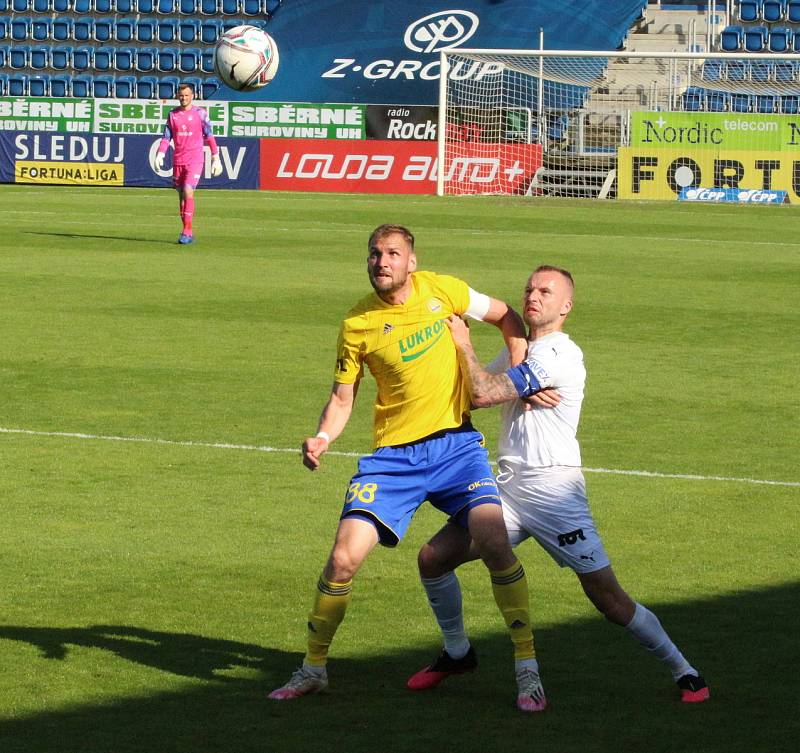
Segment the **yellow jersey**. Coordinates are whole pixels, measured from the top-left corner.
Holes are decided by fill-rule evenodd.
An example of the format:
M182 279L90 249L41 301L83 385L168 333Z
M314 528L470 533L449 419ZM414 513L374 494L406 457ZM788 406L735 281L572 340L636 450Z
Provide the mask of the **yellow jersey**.
M442 430L460 426L469 416L470 401L469 388L460 371L457 353L445 320L452 314L462 315L469 308L470 294L466 283L454 277L427 272L414 272L411 276L413 290L405 304L388 304L374 292L359 301L346 315L340 329L334 380L344 384L355 384L362 378L365 364L377 382L377 395L374 407L374 447L408 443Z

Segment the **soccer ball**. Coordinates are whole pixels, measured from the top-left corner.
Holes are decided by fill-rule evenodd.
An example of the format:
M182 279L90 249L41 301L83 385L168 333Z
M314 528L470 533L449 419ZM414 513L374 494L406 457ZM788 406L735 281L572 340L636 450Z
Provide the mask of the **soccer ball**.
M231 29L222 35L215 46L214 63L215 72L226 86L239 91L252 91L264 86L274 79L279 65L279 55L277 46L271 36L259 28L249 25L241 25Z

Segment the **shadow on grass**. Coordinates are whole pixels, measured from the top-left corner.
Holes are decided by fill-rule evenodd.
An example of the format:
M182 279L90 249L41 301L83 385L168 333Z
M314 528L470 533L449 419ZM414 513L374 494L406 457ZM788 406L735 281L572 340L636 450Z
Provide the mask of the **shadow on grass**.
M110 240L119 241L127 241L150 244L154 243L165 242L158 239L151 239L140 237L131 237L115 235L106 235L79 233L51 232L34 231L24 231L25 234L32 235L62 238L79 239L83 239L87 238L92 239Z
M651 605L678 644L706 675L713 693L709 704L681 705L667 671L621 631L595 617L537 631L537 645L551 707L544 714L524 715L516 711L507 637L499 634L474 640L482 665L475 675L453 678L434 692L412 694L402 687L408 674L431 659L431 650L399 650L391 646L391 624L387 624L387 653L378 659L331 659L332 693L284 703L267 701L264 692L283 682L300 661L300 655L244 643L123 626L97 626L67 629L0 626L0 639L23 641L39 647L44 661L69 659L70 645L110 650L119 658L188 679L181 689L131 698L112 698L96 704L49 711L0 723L0 750L4 753L283 753L340 750L356 753L442 751L534 751L552 753L634 752L781 753L794 748L798 694L800 583L767 589L681 604ZM223 676L219 673L241 667L256 673L248 679Z

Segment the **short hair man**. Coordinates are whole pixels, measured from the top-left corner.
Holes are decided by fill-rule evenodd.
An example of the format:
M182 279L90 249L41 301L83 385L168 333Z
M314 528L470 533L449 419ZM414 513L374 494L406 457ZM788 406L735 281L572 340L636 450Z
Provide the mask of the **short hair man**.
M576 434L584 391L586 373L580 348L561 330L572 307L574 283L569 271L545 264L534 271L526 283L523 299L523 316L529 327L529 344L526 361L510 369L507 354L503 353L484 369L477 360L465 323L458 317L450 317L449 325L471 387L473 403L480 408L503 403L498 459L498 481L506 525L512 547L532 536L560 566L573 568L587 597L610 622L626 627L633 637L667 665L679 687L683 702L699 702L709 698L708 686L673 643L654 614L631 599L616 579L589 509ZM419 556L420 573L445 639L445 650L451 644L461 648L468 642L464 632L458 583L453 571L458 565L476 557L467 532L448 524L423 547ZM433 688L449 675L432 667L423 669L408 680L409 689ZM532 411L521 400L537 393L543 395ZM436 599L431 598L429 583L436 584ZM447 591L441 585L443 579L450 585Z
M303 442L303 463L312 470L319 468L321 456L346 427L365 365L378 383L373 422L376 451L360 460L357 473L351 478L331 554L320 577L308 623L308 645L303 664L285 685L269 694L273 700L287 700L328 689L326 665L330 643L345 614L354 575L377 543L392 547L400 541L415 511L427 500L449 516L453 526L468 529L477 553L490 571L493 593L514 642L518 685L517 705L524 711L540 711L546 703L538 675L528 611L528 591L525 573L509 546L496 486L480 434L473 429L469 417L469 394L445 320L451 315L467 315L499 327L515 362L523 360L526 348L523 321L505 303L474 291L465 282L453 277L418 271L413 234L400 225L381 225L372 232L368 244L367 272L374 291L351 308L341 325L333 387L319 421L317 434Z
M178 244L191 244L194 239L192 225L195 205L194 194L202 174L205 161L204 150L204 143L208 143L212 156L211 175L216 177L222 174L222 166L208 113L205 109L193 105L194 89L191 84L183 83L178 87L178 96L179 106L169 113L155 161L155 167L159 170L163 169L165 155L172 140L174 150L173 159L173 187L177 190L179 197L180 216L183 225Z

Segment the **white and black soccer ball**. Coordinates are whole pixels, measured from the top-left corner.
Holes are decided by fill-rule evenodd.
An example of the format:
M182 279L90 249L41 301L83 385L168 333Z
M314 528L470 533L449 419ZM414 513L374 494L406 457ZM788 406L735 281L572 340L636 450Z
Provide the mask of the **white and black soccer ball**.
M215 47L214 62L215 72L225 85L237 91L252 91L260 88L271 82L277 73L279 62L279 54L277 46L271 36L259 28L249 25L240 25L229 30L220 37Z

